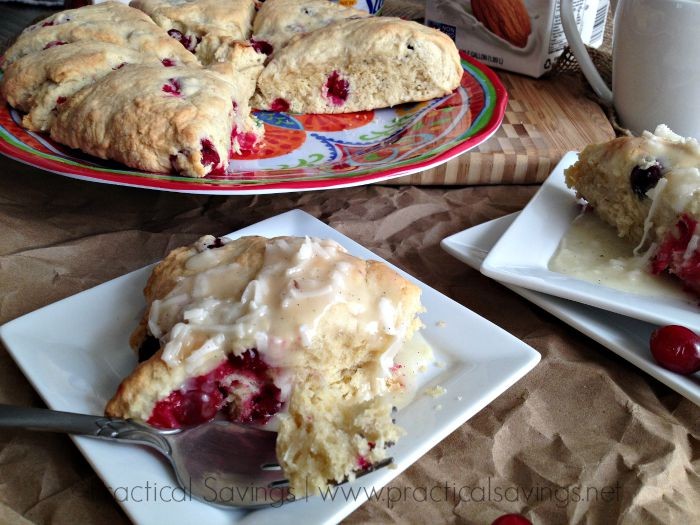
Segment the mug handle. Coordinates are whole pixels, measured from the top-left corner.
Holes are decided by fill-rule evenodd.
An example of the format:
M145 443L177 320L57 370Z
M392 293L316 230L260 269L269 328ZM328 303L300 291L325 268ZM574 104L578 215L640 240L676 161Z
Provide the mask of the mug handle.
M607 105L612 105L613 101L613 95L611 90L607 86L594 65L585 47L576 25L573 9L573 0L560 0L560 15L563 28L570 48L577 60L584 75L594 91Z

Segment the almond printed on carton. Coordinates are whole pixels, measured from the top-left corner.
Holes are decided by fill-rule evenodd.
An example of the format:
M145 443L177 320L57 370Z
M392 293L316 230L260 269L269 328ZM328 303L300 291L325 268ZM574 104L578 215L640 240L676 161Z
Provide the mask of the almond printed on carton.
M483 23L487 29L516 46L522 48L526 47L531 31L531 22L526 8L522 0L472 0L471 4L473 13L476 19Z
M539 77L551 69L567 43L561 23L558 0L433 0L426 3L425 24L445 32L456 42L457 46L471 56L490 66L535 77ZM564 0L572 2L577 26L585 43L597 48L602 42L610 0Z

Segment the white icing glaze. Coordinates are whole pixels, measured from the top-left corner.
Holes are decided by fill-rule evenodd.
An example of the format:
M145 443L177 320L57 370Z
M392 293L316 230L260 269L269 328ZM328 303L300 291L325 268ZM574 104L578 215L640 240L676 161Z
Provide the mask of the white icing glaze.
M400 409L412 401L417 393L416 382L418 374L424 371L434 358L433 350L429 344L418 331L409 342L404 344L395 356L395 366L393 369L393 375L400 383L401 388L391 391L389 395L393 405Z
M646 131L642 135L645 140L645 148L648 152L636 163L640 168L646 169L658 163L662 168L663 177L659 181L655 187L650 189L646 194L652 201L644 221L643 237L639 243L634 249L634 254L638 255L642 249L650 250L646 245L650 233L657 227L667 227L667 224L656 224L658 209L670 209L679 215L695 206L700 199L700 146L695 138L684 138L672 132L667 125L659 125L653 134Z
M685 262L691 259L700 246L700 233L694 233L691 238L687 246L683 256L683 261Z
M642 249L646 242L649 233L653 225L653 219L661 201L660 196L663 194L664 190L668 184L668 178L663 178L658 181L656 186L648 191L646 194L652 200L651 205L644 222L643 236L638 245L634 248L633 253L634 255L638 255L640 250Z
M185 263L185 268L198 272L181 278L166 298L152 302L148 323L150 332L165 343L162 359L171 367L181 363L180 351L184 348L199 344L184 363L189 373L204 369L214 359L223 359L227 353L238 354L255 347L269 367L280 369L298 364L299 352L312 344L317 336L318 324L329 308L342 302L356 318L357 329L372 335L383 333L392 337L393 342L382 357L376 372L377 385L372 388L375 394L383 390L395 356L401 348L408 326L397 326L397 298L382 296L378 301L376 290L369 290L350 275L354 260L342 247L333 241L308 238L300 239L277 239L267 245L262 267L245 286L239 275L243 269L232 260L231 250L207 249L215 240L208 236L196 244L197 251ZM278 387L290 390L282 378Z
M647 270L649 259L656 247L655 244L642 256L633 256L633 247L631 243L617 236L615 230L600 219L592 212L582 214L574 220L548 265L550 270L619 290L644 295L663 297L675 297L685 300L693 299L683 291L680 282L666 275L652 275Z

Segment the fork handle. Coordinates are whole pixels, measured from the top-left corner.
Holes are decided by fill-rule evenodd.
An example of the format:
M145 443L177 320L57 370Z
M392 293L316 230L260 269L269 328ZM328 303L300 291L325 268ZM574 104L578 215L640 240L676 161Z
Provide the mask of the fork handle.
M0 427L7 428L24 428L29 430L46 431L94 436L99 434L104 427L105 417L56 411L31 407L23 407L0 404Z
M46 431L88 436L104 439L146 444L157 448L163 452L168 453L170 448L164 437L155 429L131 420L73 413L30 407L23 407L0 404L0 428L21 428L38 431Z

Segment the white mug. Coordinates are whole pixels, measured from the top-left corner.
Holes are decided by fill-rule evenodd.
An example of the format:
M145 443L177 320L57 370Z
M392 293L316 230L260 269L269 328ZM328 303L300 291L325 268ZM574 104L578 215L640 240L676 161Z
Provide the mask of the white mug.
M658 124L666 124L679 135L700 138L700 0L619 0L614 19L613 44L613 90L609 90L600 76L587 53L576 28L572 4L574 0L560 0L561 19L570 48L577 59L584 74L594 90L605 102L614 106L623 126L638 134L645 130L654 130Z

